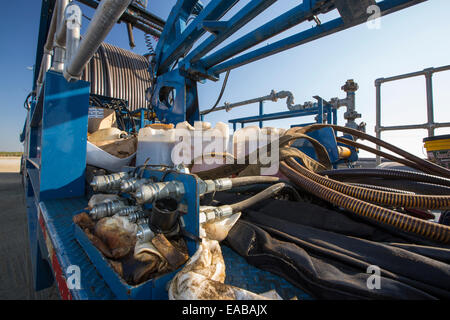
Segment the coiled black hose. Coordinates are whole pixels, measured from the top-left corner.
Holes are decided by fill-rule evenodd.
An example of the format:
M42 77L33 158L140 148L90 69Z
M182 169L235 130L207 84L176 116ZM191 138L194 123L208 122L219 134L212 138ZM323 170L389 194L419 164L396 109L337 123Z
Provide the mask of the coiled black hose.
M350 211L356 214L376 221L380 223L389 225L401 230L422 236L431 240L446 243L450 243L450 227L420 219L410 216L363 201L341 193L330 188L326 187L290 167L297 162L291 158L281 162L280 169L290 180L300 187L313 194L325 200Z
M305 133L310 132L326 127L332 128L336 131L346 133L364 140L367 140L374 143L379 146L391 151L420 166L419 169L424 172L442 175L443 177L450 178L450 170L440 166L427 160L422 159L395 146L377 138L357 130L346 127L339 126L335 125L325 124L314 124L304 127L300 128L290 129L294 132L298 132Z
M333 180L310 171L296 162L291 159L286 160L289 164L292 167L304 176L326 187L330 188L339 192L362 200L385 205L411 208L434 209L446 209L450 208L450 196L420 195L403 194L386 192L349 185L338 181Z
M410 194L414 194L414 192L407 191L399 189L392 188L381 186L364 184L360 183L348 183L351 185L359 187L371 189L375 190L388 192L395 193Z
M445 178L433 175L417 172L394 169L338 169L334 170L329 170L321 172L319 174L333 178L368 177L374 177L386 179L405 180L410 180L419 182L423 182L442 185L445 186L450 186L450 179Z
M345 179L345 180L338 178L335 179L346 183L367 184L367 185L385 188L399 189L423 195L439 195L446 196L450 195L450 187L428 183L423 182L419 182L407 180L391 180L378 178L366 177L368 178L360 177L358 178L353 178Z

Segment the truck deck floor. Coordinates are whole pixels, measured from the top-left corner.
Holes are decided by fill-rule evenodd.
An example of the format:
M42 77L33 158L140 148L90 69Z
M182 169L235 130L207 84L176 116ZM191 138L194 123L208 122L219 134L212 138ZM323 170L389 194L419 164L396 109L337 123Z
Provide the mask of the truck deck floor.
M114 295L74 237L72 225L72 217L73 213L80 211L86 206L87 202L86 198L76 198L72 199L53 200L44 202L44 216L49 234L51 234L53 245L55 247L62 269L66 270L69 265L79 265L81 273L81 290L73 290L72 293L73 298L80 299L113 299ZM262 293L274 289L283 299L289 299L296 297L299 299L307 299L308 297L305 293L282 278L271 273L256 268L250 265L241 257L229 248L222 245L223 254L226 265L226 283L249 290L256 293Z

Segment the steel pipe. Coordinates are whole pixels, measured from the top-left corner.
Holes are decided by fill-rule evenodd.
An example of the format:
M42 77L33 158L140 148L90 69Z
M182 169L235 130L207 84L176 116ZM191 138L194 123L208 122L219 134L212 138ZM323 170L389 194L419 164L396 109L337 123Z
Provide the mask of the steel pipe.
M78 50L80 42L80 35L82 19L81 18L81 10L78 5L74 4L70 4L66 9L65 16L66 33L65 31L66 38L65 42L66 46L66 52L65 63L70 64L72 58Z
M54 46L65 47L66 43L66 29L67 31L65 20L66 19L65 12L66 8L69 4L69 0L59 0L58 3L58 9L57 13L58 15L56 32L54 40Z
M57 40L62 37L59 34L65 33L64 20L64 12L67 5L69 1L67 0L59 0L57 6L57 11L54 12L57 14L56 26L56 30L54 35L53 44L53 52L54 50L52 65L52 69L59 72L63 72L64 68L65 52L65 38L62 42Z
M64 77L69 81L75 81L79 80L85 67L98 49L110 31L125 11L130 4L132 0L103 0L98 7L95 14L81 43L78 50L64 70Z

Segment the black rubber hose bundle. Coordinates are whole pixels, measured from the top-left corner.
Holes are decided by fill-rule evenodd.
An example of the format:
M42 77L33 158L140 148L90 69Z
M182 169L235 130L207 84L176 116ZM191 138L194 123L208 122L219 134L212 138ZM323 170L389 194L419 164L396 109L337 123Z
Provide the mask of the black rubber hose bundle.
M413 181L437 184L445 186L450 186L450 179L424 173L418 172L409 171L393 169L338 169L334 170L331 170L320 172L321 175L327 176L331 178L338 178L361 177L374 177L386 179L411 180Z
M281 170L293 183L311 193L331 203L348 210L356 214L370 219L380 223L389 225L406 232L410 232L435 241L446 243L450 243L450 227L420 219L369 203L364 201L339 192L323 185L313 180L306 176L301 172L297 171L298 167L304 168L291 158L281 162ZM400 193L396 196L402 196Z
M390 206L395 206L411 208L432 209L446 209L450 208L450 196L420 195L403 194L397 193L387 192L371 189L354 186L327 178L310 171L296 162L289 161L289 164L302 175L328 188L330 188L339 192L362 200Z

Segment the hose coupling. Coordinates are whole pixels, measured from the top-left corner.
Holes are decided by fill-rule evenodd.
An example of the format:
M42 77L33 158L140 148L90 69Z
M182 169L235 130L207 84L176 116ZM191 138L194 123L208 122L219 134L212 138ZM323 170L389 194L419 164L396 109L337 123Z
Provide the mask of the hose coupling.
M232 188L232 180L229 178L220 178L222 179L210 180L203 180L199 183L200 193L202 195L215 192L228 190Z
M112 216L117 213L123 209L129 207L121 200L113 200L115 201L110 201L97 204L90 210L89 215L95 220L97 220L106 217Z
M139 206L130 206L123 208L118 211L117 214L121 216L128 216L137 212L141 211L143 209Z
M150 228L148 224L143 223L143 224L138 225L138 230L136 234L137 239L141 242L147 242L151 241L152 237L153 239L155 235L153 232Z
M199 223L201 224L211 222L218 220L220 220L233 214L233 210L231 206L227 205L222 205L224 206L214 207L208 207L200 211L199 218Z
M174 198L176 199L185 194L184 184L179 181L170 181L166 182L161 182L149 184L145 184L139 187L134 194L134 198L136 199L137 203L141 204L155 201L161 199L170 198Z
M120 189L121 193L131 193L136 192L137 189L141 186L145 184L151 183L151 180L149 179L142 178L142 179L134 177L133 178L129 178L121 181L120 184Z
M96 193L97 192L101 192L119 190L122 179L128 178L129 174L126 172L121 172L112 174L109 175L95 176L91 182L90 185Z
M146 211L137 211L139 212L130 213L132 214L128 215L128 220L131 222L136 223L140 220L144 218L148 218L150 216L150 212Z

